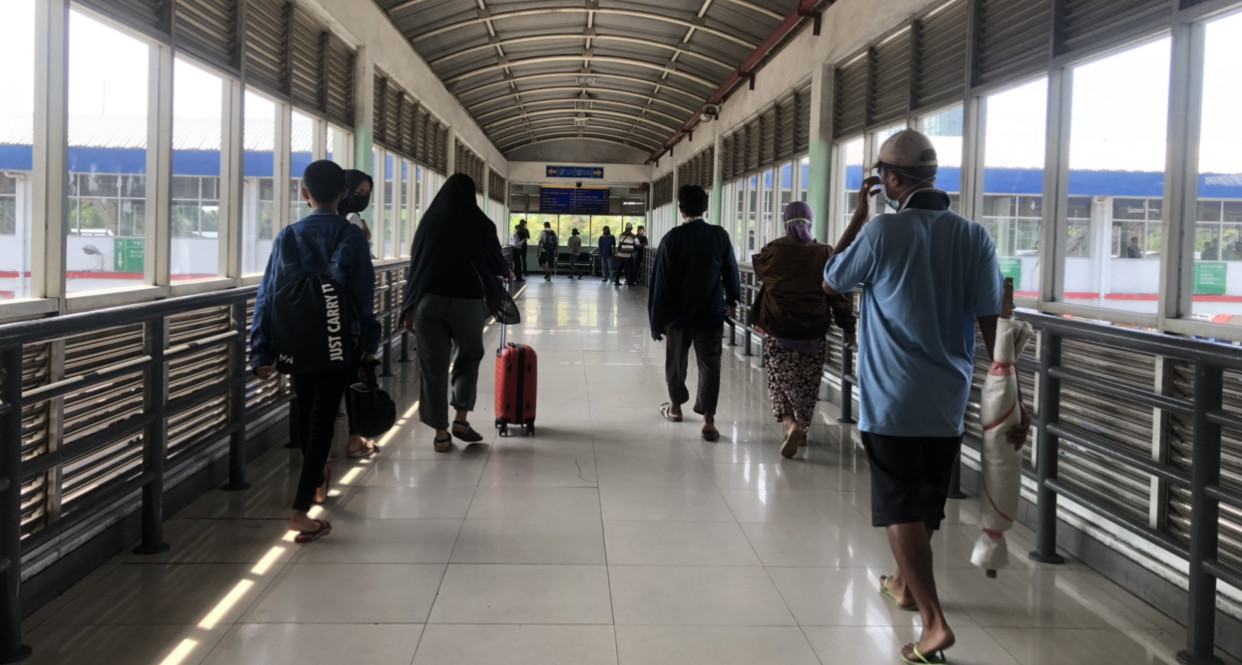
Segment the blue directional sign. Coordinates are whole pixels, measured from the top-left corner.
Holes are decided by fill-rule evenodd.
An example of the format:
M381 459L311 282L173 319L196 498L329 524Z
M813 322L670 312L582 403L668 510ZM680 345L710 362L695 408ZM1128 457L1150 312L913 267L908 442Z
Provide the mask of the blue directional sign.
M546 166L547 177L580 178L600 179L604 178L604 167L558 166Z

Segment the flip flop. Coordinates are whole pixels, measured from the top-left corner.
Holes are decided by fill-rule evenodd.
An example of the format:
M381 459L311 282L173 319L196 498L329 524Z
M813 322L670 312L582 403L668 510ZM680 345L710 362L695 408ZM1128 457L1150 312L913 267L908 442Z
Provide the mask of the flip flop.
M926 656L919 652L916 643L908 645L916 659L912 660L906 657L903 650L901 657L902 661L909 665L948 665L943 649Z
M720 434L718 430L714 428L710 430L702 430L701 433L703 439L709 442L715 442L720 438Z
M887 576L880 576L880 582L879 587L882 594L893 600L897 608L909 612L918 612L917 604L913 603L907 605L903 605L898 602L895 595L890 591L888 583L891 579Z
M683 417L672 415L672 407L671 403L663 403L660 408L660 412L663 417L670 422L678 423L683 422Z
M303 544L311 542L320 538L330 533L332 526L327 520L315 520L318 525L317 529L313 531L300 531L293 541L298 544Z
M361 449L352 451L347 450L346 454L348 459L361 459L369 457L379 453L380 451L379 447L371 444Z
M800 430L795 429L794 431L788 433L780 448L781 455L786 458L793 458L797 453L799 445L798 440L799 440Z

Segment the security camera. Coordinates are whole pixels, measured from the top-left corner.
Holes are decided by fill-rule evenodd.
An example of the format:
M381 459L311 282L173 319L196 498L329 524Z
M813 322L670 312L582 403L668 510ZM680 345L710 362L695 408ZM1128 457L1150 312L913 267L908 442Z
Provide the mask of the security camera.
M577 188L581 188L582 187L582 183L583 182L579 181L575 183Z
M703 109L700 114L703 122L710 122L718 118L721 110L719 105L713 104L708 104Z

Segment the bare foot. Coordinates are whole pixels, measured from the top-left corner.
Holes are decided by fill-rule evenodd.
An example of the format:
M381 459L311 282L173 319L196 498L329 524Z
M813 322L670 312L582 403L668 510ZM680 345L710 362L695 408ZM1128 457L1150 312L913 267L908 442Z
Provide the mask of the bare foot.
M892 576L884 578L890 591L898 605L908 607L915 604L915 599L904 581L900 576L900 572Z
M309 532L317 530L320 526L318 521L310 518L306 513L296 512L291 519L288 526L289 530L301 532Z
M363 437L359 435L353 435L349 437L346 449L348 453L358 453L364 451L368 451L371 447L368 441Z

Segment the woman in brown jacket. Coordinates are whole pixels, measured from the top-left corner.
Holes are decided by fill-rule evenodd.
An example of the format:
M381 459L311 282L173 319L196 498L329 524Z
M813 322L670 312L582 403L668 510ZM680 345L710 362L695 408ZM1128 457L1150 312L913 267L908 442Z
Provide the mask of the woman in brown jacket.
M831 246L814 241L811 234L811 210L806 203L797 201L788 205L784 212L786 235L768 244L760 253L753 256L753 265L762 289L751 311L751 319L764 334L764 358L768 376L769 393L775 417L785 425L786 437L781 447L781 454L787 458L795 455L799 446L804 445L818 397L826 353L825 337L831 322L835 321L851 344L854 337L855 323L850 302L843 295L826 296L821 289L822 271L833 251Z

